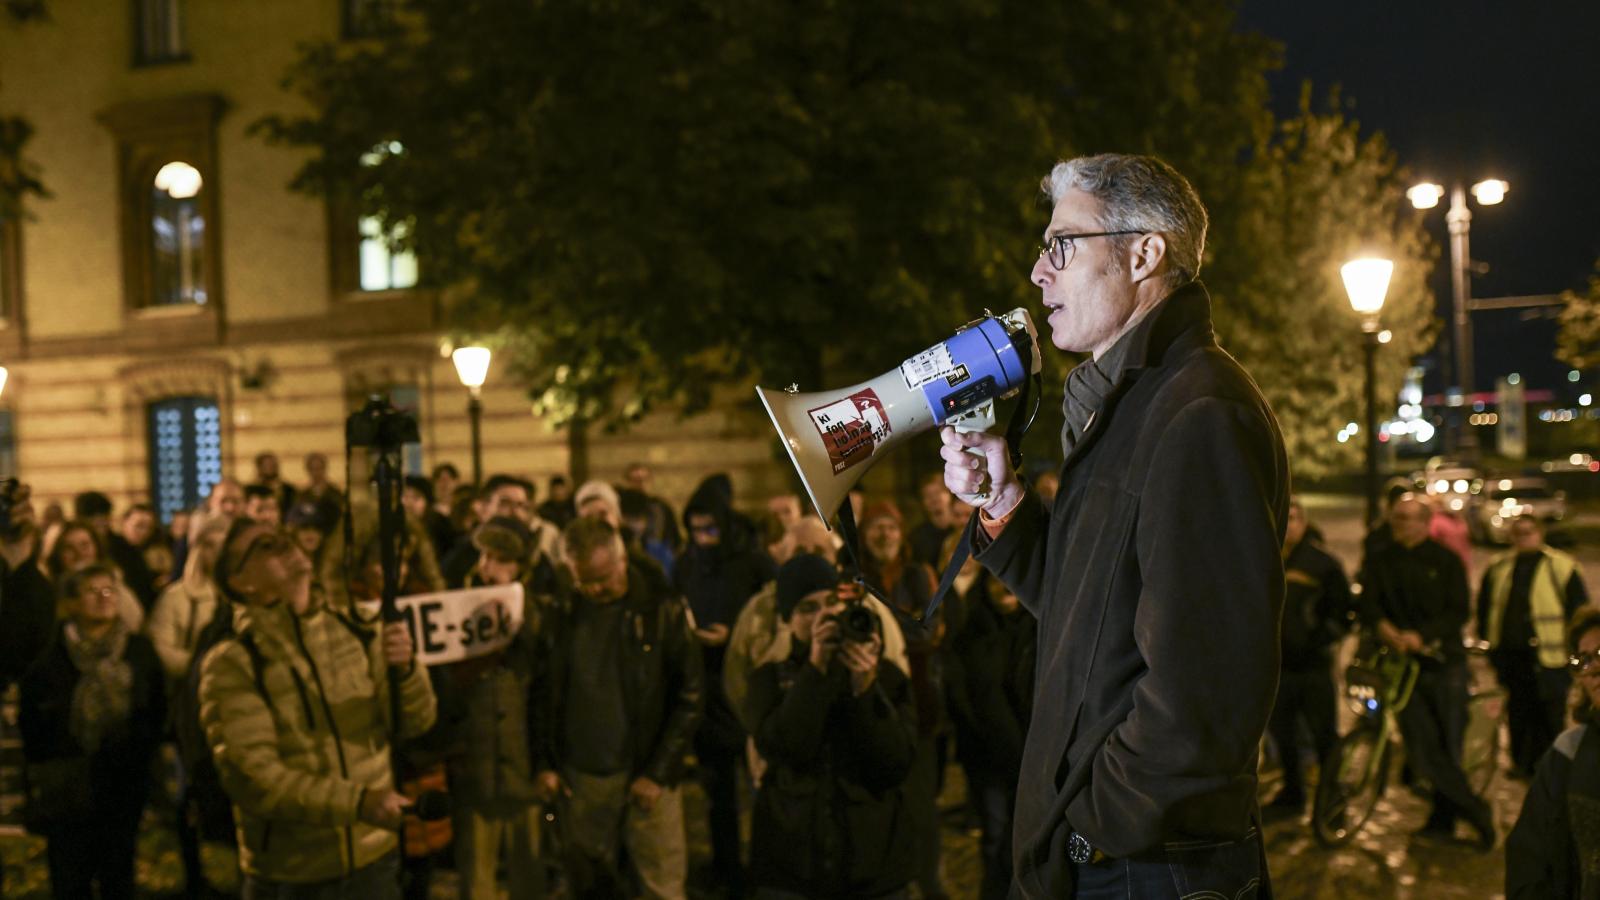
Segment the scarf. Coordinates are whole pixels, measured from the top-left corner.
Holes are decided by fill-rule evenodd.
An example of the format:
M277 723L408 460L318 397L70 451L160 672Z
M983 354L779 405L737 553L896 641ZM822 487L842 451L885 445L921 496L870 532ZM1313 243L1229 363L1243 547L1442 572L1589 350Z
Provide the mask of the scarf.
M130 633L119 617L105 634L97 638L83 637L73 622L64 627L65 644L71 661L80 674L71 700L68 730L88 754L96 753L107 737L125 728L131 715L132 669L123 657Z
M1165 306L1164 301L1147 312L1143 319L1126 332L1098 359L1091 356L1072 370L1065 381L1063 406L1064 422L1061 439L1064 456L1069 455L1083 435L1094 416L1102 410L1108 398L1122 381L1129 370L1138 366L1149 333Z

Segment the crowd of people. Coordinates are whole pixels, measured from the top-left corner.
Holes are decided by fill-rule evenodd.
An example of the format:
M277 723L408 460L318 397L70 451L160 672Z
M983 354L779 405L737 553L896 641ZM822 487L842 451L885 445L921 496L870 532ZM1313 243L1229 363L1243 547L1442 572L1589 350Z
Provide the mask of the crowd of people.
M629 466L617 483L551 478L542 499L529 479L496 473L475 488L447 464L403 482L400 594L521 583L527 600L520 630L496 653L444 665L421 666L408 626L374 617L384 578L374 516L329 484L323 457L306 457L307 483L289 485L274 454L261 455L253 481L220 480L200 506L162 521L143 503L118 510L99 492L36 511L26 484L9 483L1 532L0 676L19 685L29 830L44 837L55 897L133 897L137 831L146 812L168 810L177 826L189 897L210 896L199 849L210 840L235 846L244 897L428 896L436 863L451 861L464 897L542 897L562 881L567 896L685 897L689 883L724 897L842 897L943 896L938 798L953 763L968 782L967 822L981 834L985 897L1004 897L1010 881L1010 822L1032 695L1034 622L1002 583L969 561L936 621L918 623L964 514L936 474L923 484L914 528L894 503L855 496L863 546L848 549L790 494L737 504L727 475L708 476L679 511L653 493L649 467ZM693 778L704 788L712 859L690 872L682 787Z

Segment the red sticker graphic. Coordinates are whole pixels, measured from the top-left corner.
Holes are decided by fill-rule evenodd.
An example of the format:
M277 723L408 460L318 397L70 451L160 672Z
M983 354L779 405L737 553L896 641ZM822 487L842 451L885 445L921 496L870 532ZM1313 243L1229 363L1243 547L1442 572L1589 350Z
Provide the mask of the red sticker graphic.
M888 439L892 432L887 414L874 391L869 388L825 406L807 410L827 450L835 475L870 458L876 447Z

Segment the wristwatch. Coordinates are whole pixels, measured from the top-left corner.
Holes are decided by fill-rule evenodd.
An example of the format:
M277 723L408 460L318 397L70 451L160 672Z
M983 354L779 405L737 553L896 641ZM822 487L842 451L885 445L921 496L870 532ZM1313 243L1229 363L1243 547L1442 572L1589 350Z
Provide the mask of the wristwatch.
M1071 862L1077 864L1093 864L1101 862L1109 858L1103 852L1096 848L1085 838L1074 830L1069 837L1068 848L1068 857Z

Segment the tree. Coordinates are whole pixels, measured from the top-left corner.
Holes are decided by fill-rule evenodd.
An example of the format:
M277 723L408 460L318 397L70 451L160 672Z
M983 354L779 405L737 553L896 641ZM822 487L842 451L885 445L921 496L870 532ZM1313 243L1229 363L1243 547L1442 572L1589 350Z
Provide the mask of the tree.
M1205 278L1214 293L1214 322L1221 343L1249 369L1277 413L1297 478L1318 477L1355 465L1366 439L1340 444L1334 436L1349 421L1365 424L1363 352L1359 318L1350 307L1339 270L1345 261L1371 253L1393 259L1395 268L1380 321L1392 336L1377 355L1376 397L1381 409L1391 407L1411 360L1431 346L1437 325L1427 279L1437 253L1416 215L1401 207L1405 183L1381 134L1362 138L1358 124L1339 112L1336 92L1323 112L1314 111L1306 85L1298 117L1281 123L1236 172L1237 182L1213 202L1213 234Z
M1562 292L1561 299L1565 305L1560 315L1557 357L1575 368L1588 369L1600 363L1600 260L1597 260L1585 294L1570 290Z
M1033 244L1044 223L1033 186L1049 163L1082 147L1174 148L1180 165L1205 170L1245 149L1264 121L1266 41L1231 33L1228 5L1159 2L1136 16L1111 1L1075 5L978 2L923 4L750 4L728 0L567 2L416 0L408 26L371 44L311 46L288 77L314 111L265 121L266 135L315 152L296 185L353 199L418 250L465 330L500 325L532 393L555 416L624 421L662 403L692 409L706 400L711 383L754 375L818 388L882 370L987 307L1001 310L1026 303Z
M308 46L286 79L310 110L263 120L266 137L311 151L295 186L353 203L391 228L397 243L416 250L462 331L495 333L536 402L551 418L624 424L656 406L692 410L706 402L712 385L751 377L813 389L847 384L885 369L987 308L1002 311L1037 299L1026 278L1047 216L1037 180L1059 158L1107 149L1159 153L1188 175L1213 208L1215 262L1207 272L1229 343L1271 379L1268 394L1287 403L1294 446L1316 466L1332 458L1313 439L1359 387L1350 341L1326 341L1339 318L1339 256L1364 236L1396 239L1405 253L1393 298L1402 351L1424 335L1409 313L1421 232L1394 219L1392 162L1378 141L1359 141L1354 125L1330 114L1275 127L1264 80L1279 51L1268 39L1235 31L1231 2L1085 0L1071 5L975 0L922 4L750 3L737 0L465 0L412 0L398 29L371 42ZM1300 356L1291 368L1275 364L1266 335L1287 333ZM1054 401L1069 360L1048 354ZM1054 445L1047 417L1029 444ZM1307 383L1305 371L1325 372L1329 385Z

